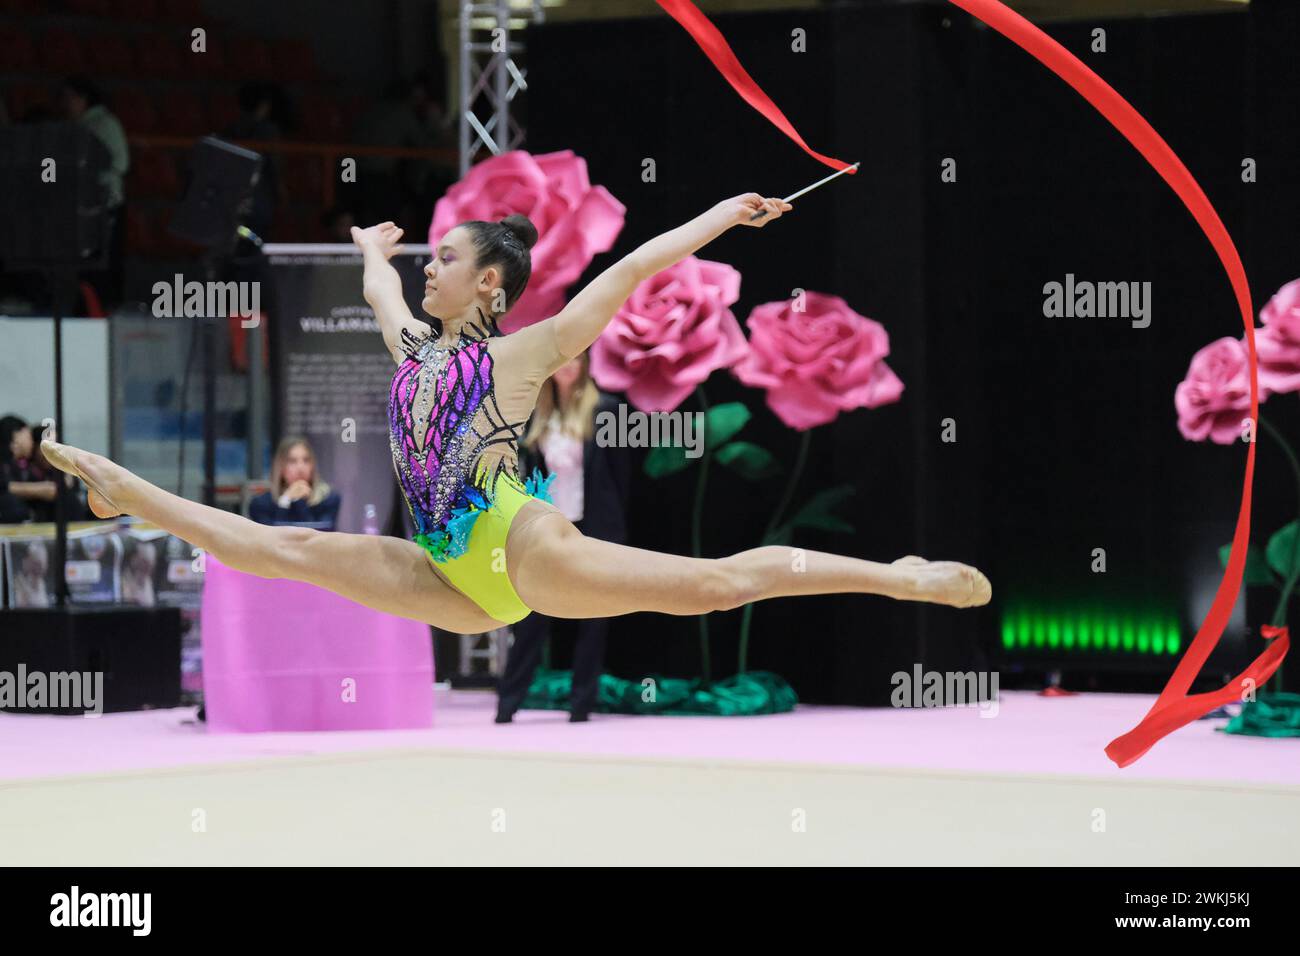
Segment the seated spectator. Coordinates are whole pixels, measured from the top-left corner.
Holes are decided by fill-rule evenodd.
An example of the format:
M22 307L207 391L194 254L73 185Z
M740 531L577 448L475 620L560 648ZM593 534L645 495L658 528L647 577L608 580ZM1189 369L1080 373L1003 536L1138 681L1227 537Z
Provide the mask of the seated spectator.
M270 525L309 524L322 530L332 531L336 529L341 499L317 473L315 455L308 441L300 436L282 439L276 451L270 479L271 490L253 499L249 505L249 517L258 523Z
M53 521L56 484L35 457L38 453L35 437L31 429L23 419L11 415L0 418L0 523L20 523L30 521Z

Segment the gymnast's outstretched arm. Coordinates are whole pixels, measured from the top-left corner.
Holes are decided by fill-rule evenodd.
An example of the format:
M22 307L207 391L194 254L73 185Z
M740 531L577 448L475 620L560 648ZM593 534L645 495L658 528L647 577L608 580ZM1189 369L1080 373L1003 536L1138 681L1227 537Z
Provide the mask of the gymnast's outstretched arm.
M363 293L365 300L372 308L382 331L385 344L396 362L400 363L406 357L402 347L404 332L408 339L420 340L428 336L430 327L415 319L405 301L400 278L388 259L402 250L399 241L404 231L389 221L364 229L353 227L351 233L355 244L362 250L364 258Z
M760 227L793 207L780 198L765 198L755 193L747 193L723 201L691 220L644 243L605 270L580 291L558 314L536 325L535 335L553 337L553 366L545 370L545 378L570 359L582 353L602 332L622 305L640 283L690 255L736 224ZM768 214L756 222L751 222L750 217L762 209Z

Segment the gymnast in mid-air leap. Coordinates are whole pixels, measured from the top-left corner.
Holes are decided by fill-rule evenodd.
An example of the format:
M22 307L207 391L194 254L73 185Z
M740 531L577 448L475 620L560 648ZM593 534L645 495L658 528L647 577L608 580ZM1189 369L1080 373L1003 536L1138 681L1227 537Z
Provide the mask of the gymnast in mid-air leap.
M390 441L394 466L416 529L415 540L264 525L169 494L103 457L52 441L41 443L49 462L87 483L92 511L100 518L129 513L154 523L238 570L268 578L291 578L315 584L372 608L461 633L479 633L518 621L534 610L556 618L605 617L643 611L689 616L775 597L853 592L963 607L984 606L991 598L991 584L981 572L965 564L907 556L887 564L806 549L796 567L790 548L774 544L711 560L670 555L585 537L551 502L543 480L518 474L517 443L544 381L593 343L638 284L685 258L734 226L763 227L793 207L788 201L749 193L724 200L688 222L647 241L602 272L555 316L508 334L500 335L497 319L515 305L529 280L536 229L524 215L461 223L443 235L427 267L423 308L433 322L416 320L405 303L398 274L387 260L400 249L401 230L389 222L352 232L364 256L364 297L375 313L397 366L389 394Z

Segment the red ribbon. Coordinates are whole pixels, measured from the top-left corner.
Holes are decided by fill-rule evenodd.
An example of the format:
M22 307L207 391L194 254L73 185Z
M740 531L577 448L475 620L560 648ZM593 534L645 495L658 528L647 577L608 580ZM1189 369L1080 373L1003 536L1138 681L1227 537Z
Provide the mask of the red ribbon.
M1125 136L1183 201L1215 250L1234 289L1246 332L1251 380L1251 422L1258 422L1258 379L1252 303L1246 277L1237 250L1216 211L1184 164L1149 124L1128 102L1070 52L1014 11L995 0L949 0L1029 52L1079 93ZM1104 752L1120 767L1128 766L1145 754L1161 738L1222 705L1240 699L1246 680L1262 687L1280 665L1290 646L1286 629L1264 628L1265 637L1274 637L1264 652L1233 681L1214 692L1185 696L1188 689L1221 637L1237 601L1243 577L1250 530L1250 509L1256 445L1252 439L1248 446L1242 494L1229 562L1207 617L1156 702L1138 725L1109 744Z
M744 69L720 32L690 0L657 0L660 6L686 30L725 78L741 97L814 158L836 170L844 169L852 165L840 160L812 150L782 112ZM857 170L852 170L848 175L856 175Z
M995 0L949 0L1030 53L1080 94L1126 137L1182 200L1215 250L1234 289L1246 332L1251 380L1251 421L1258 422L1258 378L1252 305L1246 277L1237 250L1210 201L1180 159L1148 123L1128 102L1075 56L1020 15ZM1240 593L1249 538L1251 497L1255 458L1255 442L1249 441L1242 495L1229 561L1208 615L1156 702L1138 725L1109 744L1104 752L1121 768L1138 760L1161 738L1222 705L1241 699L1247 680L1263 687L1280 665L1290 647L1287 628L1262 628L1269 645L1236 679L1217 691L1189 696L1185 695L1224 631ZM811 150L783 115L739 63L719 32L689 0L657 0L690 34L740 95L812 156L837 169L848 165Z

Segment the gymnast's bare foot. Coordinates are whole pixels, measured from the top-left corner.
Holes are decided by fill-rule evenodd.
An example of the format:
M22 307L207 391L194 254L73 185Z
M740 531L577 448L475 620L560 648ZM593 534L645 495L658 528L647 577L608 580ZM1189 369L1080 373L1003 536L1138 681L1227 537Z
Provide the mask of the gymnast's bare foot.
M83 450L46 439L41 442L42 451L46 459L57 468L82 480L88 488L87 502L93 514L100 518L109 518L124 514L123 508L115 502L126 501L126 480L133 476L127 471L106 458Z
M961 608L987 605L991 599L991 585L985 575L975 568L956 562L945 561L931 562L914 555L909 555L894 561L894 565L915 569L915 586L911 599Z

